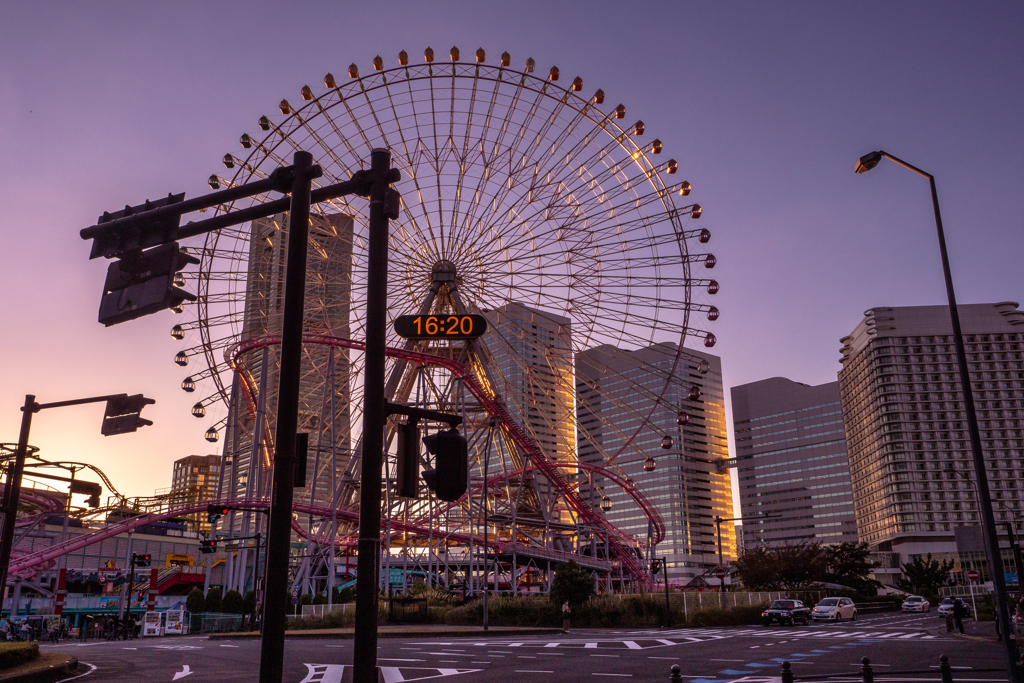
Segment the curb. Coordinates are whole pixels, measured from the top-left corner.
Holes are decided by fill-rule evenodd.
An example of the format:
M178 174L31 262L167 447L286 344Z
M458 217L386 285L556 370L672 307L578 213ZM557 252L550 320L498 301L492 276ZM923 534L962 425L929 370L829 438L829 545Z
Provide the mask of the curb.
M58 653L45 653L40 657L44 661L36 660L17 667L22 670L7 674L0 674L0 683L50 683L64 677L77 673L79 663L77 657ZM51 661L47 654L63 658L63 661Z
M482 628L471 630L418 629L406 630L378 630L378 639L439 637L458 638L479 638L483 636L513 636L561 634L562 630L558 628L539 628L493 627L488 631L483 631ZM354 629L326 629L324 630L300 630L286 631L285 639L335 639L350 640L354 639ZM208 635L209 640L258 640L263 636L257 632L247 632L245 633L221 633Z

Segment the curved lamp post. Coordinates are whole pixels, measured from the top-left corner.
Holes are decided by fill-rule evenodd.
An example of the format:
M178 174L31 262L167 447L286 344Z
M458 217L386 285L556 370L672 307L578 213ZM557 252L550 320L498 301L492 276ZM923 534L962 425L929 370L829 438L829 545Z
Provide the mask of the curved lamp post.
M995 590L996 614L1002 634L1013 634L1005 581L994 516L971 385L966 354L949 265L934 176L879 149L862 157L855 164L855 172L859 174L873 169L884 157L928 179L930 187L953 333L958 361L960 379L971 445L976 484L988 558ZM1003 637L1009 675L1011 683L1021 683L1022 677L1017 665L1018 656L1014 642L1008 637Z

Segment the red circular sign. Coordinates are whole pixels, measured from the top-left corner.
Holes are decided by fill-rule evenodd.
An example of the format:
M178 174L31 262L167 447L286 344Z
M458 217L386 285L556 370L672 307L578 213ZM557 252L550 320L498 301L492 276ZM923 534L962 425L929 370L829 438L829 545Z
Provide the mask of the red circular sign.
M971 581L977 581L979 577L978 571L972 569L967 572L967 578Z
M719 567L716 571L716 576L720 579L724 579L727 573L725 568Z

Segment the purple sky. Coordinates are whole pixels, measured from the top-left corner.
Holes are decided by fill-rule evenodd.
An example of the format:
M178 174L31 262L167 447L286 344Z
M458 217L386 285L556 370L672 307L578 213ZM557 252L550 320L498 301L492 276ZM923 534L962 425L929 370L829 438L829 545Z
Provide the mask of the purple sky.
M705 210L700 224L712 230L722 318L714 324L727 387L776 375L815 385L836 379L839 343L871 306L937 304L946 301L926 181L886 161L865 177L852 173L856 157L880 147L936 174L955 280L961 303L1018 300L1024 295L1018 266L1024 259L1024 126L1023 4L1015 2L957 3L609 2L605 3L503 2L364 3L338 2L13 3L5 7L0 33L0 197L4 210L2 377L0 441L15 442L24 393L33 392L44 402L104 393L143 392L159 401L144 413L157 424L133 435L105 438L98 435L102 406L80 407L36 415L32 441L50 458L87 460L104 468L124 493L146 495L169 484L172 460L209 449L202 436L207 424L188 414L195 397L177 388L184 373L171 361L179 346L167 334L176 317L168 312L105 330L95 320L106 263L87 261L89 247L77 234L102 212L174 192L202 194L221 157L283 97L297 99L302 85L319 86L326 72L342 73L351 61L366 70L379 53L390 66L403 48L417 61L428 44L443 56L455 44L467 56L481 46L493 57L508 49L515 65L533 56L540 71L557 64L565 77L583 76L587 89L601 87L662 141Z

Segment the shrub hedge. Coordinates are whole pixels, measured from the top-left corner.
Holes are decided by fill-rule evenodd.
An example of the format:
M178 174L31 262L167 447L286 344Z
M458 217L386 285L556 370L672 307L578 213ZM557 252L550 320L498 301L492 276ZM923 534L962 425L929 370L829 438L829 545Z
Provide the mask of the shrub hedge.
M18 642L20 643L4 643L0 644L0 669L7 669L28 662L32 661L39 657L39 649L37 643Z

